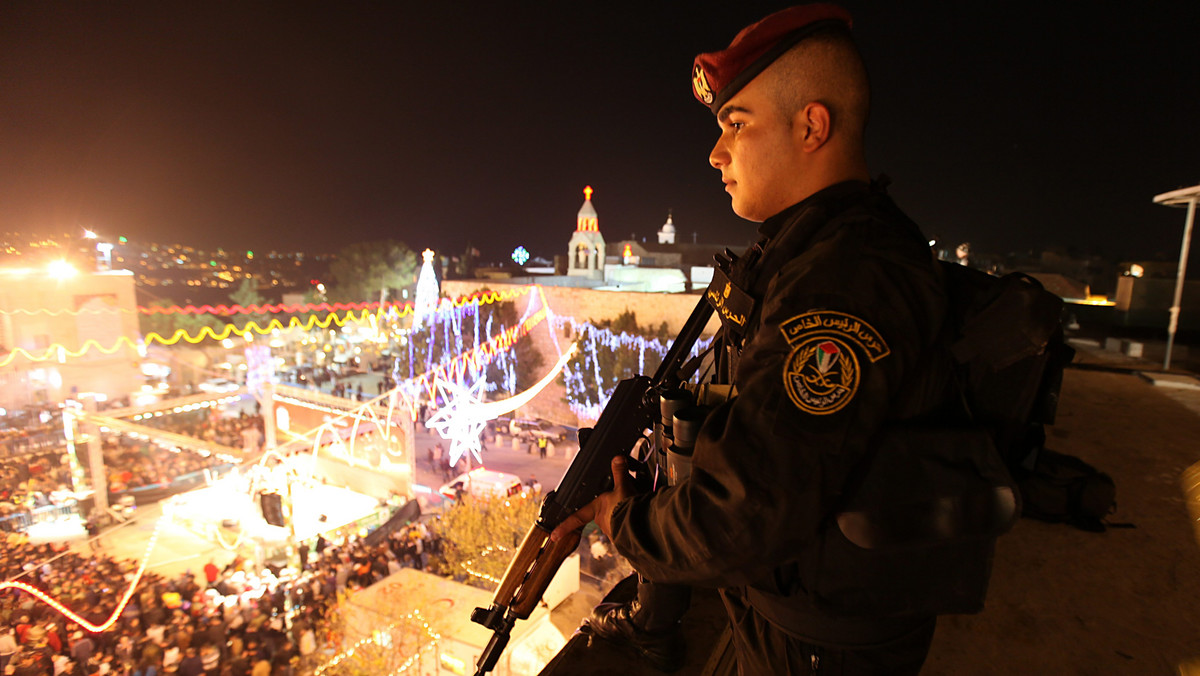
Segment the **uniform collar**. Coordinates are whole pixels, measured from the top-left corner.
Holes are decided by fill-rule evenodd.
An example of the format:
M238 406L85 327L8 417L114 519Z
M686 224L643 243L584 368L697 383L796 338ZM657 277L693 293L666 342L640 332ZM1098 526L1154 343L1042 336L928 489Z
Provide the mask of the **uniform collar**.
M764 221L758 229L759 234L769 239L773 239L787 222L791 221L795 215L811 207L835 202L860 192L864 193L872 189L872 184L858 180L848 180L827 187L815 193Z

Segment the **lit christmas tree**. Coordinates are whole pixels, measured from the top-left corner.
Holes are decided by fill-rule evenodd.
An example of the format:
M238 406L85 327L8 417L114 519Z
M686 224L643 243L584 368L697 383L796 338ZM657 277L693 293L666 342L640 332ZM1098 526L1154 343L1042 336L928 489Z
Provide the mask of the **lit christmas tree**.
M423 263L417 282L416 295L413 307L413 330L421 327L426 319L433 316L437 307L439 292L439 286L432 265L434 254L433 250L427 249L422 253Z

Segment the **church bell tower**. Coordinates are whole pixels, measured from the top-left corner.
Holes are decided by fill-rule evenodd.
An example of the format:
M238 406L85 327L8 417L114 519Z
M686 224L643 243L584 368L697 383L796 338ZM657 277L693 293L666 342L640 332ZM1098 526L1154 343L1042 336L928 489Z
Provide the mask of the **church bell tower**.
M593 189L588 185L584 190L585 200L578 213L576 228L570 239L568 257L568 275L586 277L599 280L604 279L605 251L605 241L599 230L597 213L591 201Z

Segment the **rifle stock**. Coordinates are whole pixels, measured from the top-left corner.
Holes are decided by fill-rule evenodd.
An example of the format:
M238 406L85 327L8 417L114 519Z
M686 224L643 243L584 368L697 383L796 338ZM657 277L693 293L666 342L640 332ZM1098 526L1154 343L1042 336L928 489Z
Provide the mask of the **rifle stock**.
M678 387L680 367L713 311L703 296L652 379L641 375L620 381L590 433L580 430L581 447L556 488L545 496L537 519L509 564L488 608L475 608L470 619L494 631L493 636L478 660L476 676L482 676L493 669L506 645L516 620L528 618L563 561L578 547L582 530L556 543L549 541L549 534L568 517L612 487L611 460L618 455L628 455L653 426L659 410L658 391Z

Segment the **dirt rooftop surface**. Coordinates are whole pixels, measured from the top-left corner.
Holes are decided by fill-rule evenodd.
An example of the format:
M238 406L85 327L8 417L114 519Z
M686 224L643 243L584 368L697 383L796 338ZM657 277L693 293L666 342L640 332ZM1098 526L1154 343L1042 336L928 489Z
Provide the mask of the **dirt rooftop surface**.
M1082 458L1113 477L1117 487L1117 510L1109 521L1133 524L1134 528L1114 528L1100 534L1024 519L999 540L986 609L978 615L941 617L924 674L1171 674L1200 657L1200 549L1181 483L1183 471L1200 460L1200 390L1155 386L1134 369L1153 366L1081 347L1075 367L1066 372L1057 423L1048 430L1047 447Z

